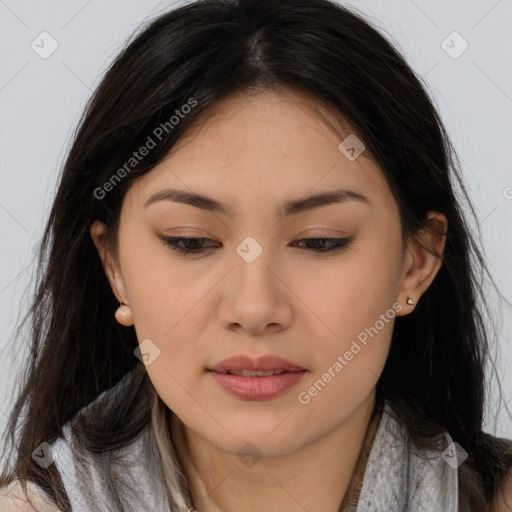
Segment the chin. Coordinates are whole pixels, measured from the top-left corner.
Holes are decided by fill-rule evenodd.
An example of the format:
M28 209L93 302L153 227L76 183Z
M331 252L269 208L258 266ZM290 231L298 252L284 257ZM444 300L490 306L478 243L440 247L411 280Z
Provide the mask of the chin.
M222 430L222 433L217 432L217 436L212 436L212 431L200 432L197 433L203 437L210 443L222 450L233 454L243 458L244 456L263 457L270 457L284 455L299 449L305 442L298 431L288 429L276 431L275 426L270 428L256 426L252 423L248 422L247 424L239 424L237 428L226 426L225 428L231 435Z

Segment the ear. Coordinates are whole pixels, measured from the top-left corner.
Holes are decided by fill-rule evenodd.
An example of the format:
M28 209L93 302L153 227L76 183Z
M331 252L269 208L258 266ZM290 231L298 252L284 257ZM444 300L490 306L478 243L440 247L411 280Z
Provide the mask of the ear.
M105 224L99 221L95 221L90 228L90 233L102 261L103 267L113 292L118 301L129 305L121 271L118 263L113 256L108 250L106 243L106 236L107 228Z
M445 215L439 212L429 211L427 217L427 222L417 235L409 241L407 246L400 283L398 301L404 305L399 316L405 315L411 312L415 306L407 304L407 299L411 297L416 305L423 294L431 284L436 276L442 264L442 258L445 246L448 223Z

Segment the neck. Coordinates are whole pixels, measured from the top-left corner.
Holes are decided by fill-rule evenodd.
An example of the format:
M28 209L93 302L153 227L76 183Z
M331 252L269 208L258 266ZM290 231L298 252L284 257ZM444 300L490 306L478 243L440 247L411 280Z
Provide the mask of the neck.
M291 512L338 512L353 476L375 406L375 395L371 394L349 418L325 436L293 452L278 456L260 458L256 464L241 468L237 455L217 448L184 425L175 414L171 416L171 437L176 440L176 450L187 478L195 510L199 512L236 512L240 510L255 512L269 508Z

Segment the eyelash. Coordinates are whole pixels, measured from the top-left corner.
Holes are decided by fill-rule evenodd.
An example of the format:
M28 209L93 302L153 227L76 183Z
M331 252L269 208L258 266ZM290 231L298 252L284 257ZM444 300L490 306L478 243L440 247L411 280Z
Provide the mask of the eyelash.
M186 243L192 241L207 241L210 239L197 237L193 238L179 237L160 237L163 244L176 252L184 255L204 253L209 248L195 249L184 249L178 246L179 243L184 242ZM334 243L334 246L327 249L314 249L310 248L306 250L324 254L342 250L352 242L353 237L346 237L344 238L309 238L298 240L297 242L319 241L326 242L330 242Z

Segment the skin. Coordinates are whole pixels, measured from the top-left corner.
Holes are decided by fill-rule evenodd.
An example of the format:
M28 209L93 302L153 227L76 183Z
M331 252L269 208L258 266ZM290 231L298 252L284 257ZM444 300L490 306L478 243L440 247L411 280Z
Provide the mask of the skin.
M345 494L357 460L375 402L375 387L389 352L394 318L388 322L308 404L299 403L297 393L308 390L350 347L353 340L397 302L403 305L398 315L409 314L415 306L406 304L408 296L417 302L433 280L442 263L413 240L403 247L398 206L379 167L364 153L351 162L337 147L350 132L348 125L336 130L324 120L333 119L329 112L307 96L288 90L250 95L235 95L219 104L183 138L163 162L131 185L123 203L119 225L118 261L106 250L104 242L105 225L96 220L90 231L117 299L129 305L128 316L117 319L125 325L134 325L139 342L148 338L160 349L160 355L145 368L157 392L174 414L171 430L173 437L183 439L177 449L185 467L197 511L260 511L269 508L289 511L336 512ZM205 370L230 356L240 354L256 357L267 354L277 355L308 370L301 383L275 398L259 401L243 400L226 393ZM327 205L284 218L276 217L275 208L287 200L339 188L350 188L366 196L371 204L355 201ZM161 200L144 209L146 199L168 186L207 195L230 206L233 216L207 212L190 205ZM163 245L157 235L211 238L204 254L184 256ZM352 243L339 251L324 254L308 249L317 246L296 242L305 238L354 236ZM235 250L250 235L264 250L250 265ZM247 466L236 454L248 441L256 447L257 463ZM440 254L444 249L445 235L426 232L425 237ZM429 212L432 225L445 234L448 224L443 213Z

